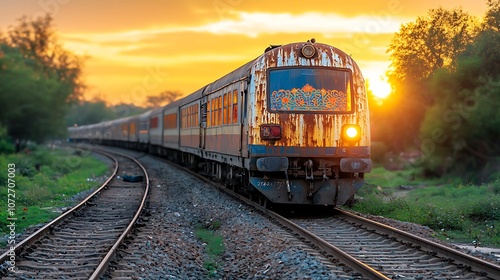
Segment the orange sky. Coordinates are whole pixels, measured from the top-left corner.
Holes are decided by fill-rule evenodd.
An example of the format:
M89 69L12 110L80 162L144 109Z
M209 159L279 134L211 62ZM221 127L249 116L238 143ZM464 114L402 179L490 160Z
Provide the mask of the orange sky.
M49 11L53 16L59 39L65 48L77 54L90 56L85 65L85 81L90 86L86 95L88 99L97 96L113 104L124 102L141 104L147 95L154 95L166 90L173 90L188 94L209 83L259 55L271 44L283 44L307 40L314 37L316 41L337 46L353 56L360 66L375 93L384 91L385 84L381 80L390 62L386 49L393 35L403 23L414 21L417 16L424 16L429 9L441 7L450 9L460 7L472 14L482 17L486 9L485 0L376 0L366 1L310 0L306 1L260 0L96 0L0 0L0 31L5 31L8 26L16 24L16 20L22 16L39 16Z

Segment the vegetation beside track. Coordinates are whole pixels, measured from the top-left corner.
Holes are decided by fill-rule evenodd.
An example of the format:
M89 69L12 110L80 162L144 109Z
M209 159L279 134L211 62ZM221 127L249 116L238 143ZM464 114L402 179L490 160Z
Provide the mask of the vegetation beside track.
M204 267L208 270L209 277L217 276L217 270L221 267L220 260L220 256L225 250L223 237L215 231L220 227L220 221L213 221L207 225L201 226L202 225L197 226L197 230L195 232L195 236L199 239L206 244L205 249L206 255L207 253L207 258L204 263Z
M0 155L0 164L4 169L3 174L0 178L1 186L7 186L7 164L15 164L15 185L14 190L15 198L11 197L15 202L16 234L32 225L46 222L59 215L56 210L74 203L70 198L83 191L88 190L100 185L95 179L103 174L108 170L108 166L94 157L77 155L70 150L51 149L39 147L31 147L22 152L14 154ZM8 196L6 188L4 188L3 197L0 201L0 220L7 221L8 215ZM2 237L8 233L7 222L2 222L0 232Z
M357 193L358 201L351 209L360 212L373 215L378 215L402 221L415 223L427 226L436 231L437 237L449 241L467 243L471 245L490 246L500 247L500 180L478 185L462 183L456 179L441 178L437 179L421 179L421 169L413 168L397 171L389 171L380 166L365 176L367 184Z

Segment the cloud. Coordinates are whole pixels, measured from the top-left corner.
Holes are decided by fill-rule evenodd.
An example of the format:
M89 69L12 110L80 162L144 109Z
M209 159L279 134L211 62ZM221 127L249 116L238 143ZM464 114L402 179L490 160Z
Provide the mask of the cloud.
M309 12L300 14L280 13L269 13L255 12L251 13L233 11L236 18L230 19L223 19L205 24L194 26L167 26L136 30L129 30L121 32L105 33L77 34L70 34L75 38L84 37L88 40L96 42L124 41L135 42L163 34L185 32L206 32L217 35L223 35L234 34L245 35L249 37L256 37L262 34L291 33L305 33L309 32L322 33L326 36L331 36L333 34L365 33L370 34L393 33L399 30L401 24L409 19L387 15L383 16L379 15L367 15L352 17L346 17L338 14L328 13Z
M223 20L196 27L190 27L189 30L200 32L208 32L219 35L230 34L244 34L251 37L256 37L261 34L266 33L289 33L318 32L326 34L337 33L367 33L371 34L388 33L393 33L399 30L401 23L409 21L405 18L386 16L367 15L352 17L346 17L338 14L328 13L309 12L296 15L288 13L266 13L256 12L252 13L242 12L233 12L238 15L238 19L231 19Z

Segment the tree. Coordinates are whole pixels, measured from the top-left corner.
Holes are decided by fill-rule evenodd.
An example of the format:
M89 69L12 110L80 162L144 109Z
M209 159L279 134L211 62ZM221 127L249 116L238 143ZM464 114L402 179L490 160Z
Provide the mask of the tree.
M67 115L66 120L66 124L68 127L70 126L79 125L78 126L97 123L106 120L111 120L116 118L115 112L110 108L109 108L103 100L96 99L92 101L81 101L72 105Z
M392 98L393 105L391 109L384 112L389 123L390 130L385 141L392 150L403 150L410 147L419 146L418 137L421 123L428 107L432 105L434 100L433 95L429 91L429 77L438 69L444 68L453 69L456 65L456 57L473 39L478 30L476 19L460 9L448 10L440 8L430 10L426 17L418 17L416 21L403 25L393 38L388 50L392 63L388 73L389 81L394 87Z
M496 0L487 0L487 4L488 8L485 18L483 28L488 29L495 31L500 31L500 1Z
M176 91L166 91L162 92L158 95L152 95L147 97L146 105L149 107L155 108L157 107L164 106L176 100L182 95L180 92Z
M477 19L460 9L448 10L440 8L438 9L431 9L426 17L418 17L416 21L402 26L399 32L397 32L392 40L388 50L392 61L390 77L397 82L408 80L417 82L430 76L435 69L454 67L456 58L474 38L478 31L477 26Z
M54 78L62 84L61 92L54 93L61 96L66 101L77 100L81 95L85 87L81 79L81 71L84 58L78 57L63 49L57 41L52 23L52 17L48 13L46 16L30 20L26 17L20 17L18 25L8 31L8 36L1 38L1 42L11 47L15 48L26 58L33 60L35 63L31 64L33 69L42 73L47 77Z
M495 31L486 28L476 38L474 43L469 45L465 51L457 58L457 67L453 70L440 70L431 79L430 93L436 96L434 104L428 112L421 128L420 137L428 144L427 156L433 159L433 164L426 163L425 167L433 173L440 174L450 170L451 166L447 166L446 162L453 162L453 170L458 174L463 175L483 169L500 156L500 112L497 108L500 104L500 76L498 71L500 63L500 35ZM486 177L478 179L491 179Z
M82 63L81 59L64 50L57 43L51 24L52 18L47 16L30 21L24 17L20 19L19 25L10 29L5 37L0 38L0 103L4 105L0 115L0 125L6 127L8 134L11 138L21 142L29 140L40 142L49 138L65 135L66 127L64 119L70 102L76 100L83 90L84 86L80 79Z

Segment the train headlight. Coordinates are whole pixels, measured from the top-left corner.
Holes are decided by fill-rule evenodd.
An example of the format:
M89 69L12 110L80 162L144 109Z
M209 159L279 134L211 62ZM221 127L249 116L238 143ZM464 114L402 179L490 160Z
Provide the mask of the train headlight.
M265 124L260 126L260 135L261 139L266 140L276 140L281 138L281 134L282 130L280 125L269 124Z
M301 48L301 52L304 57L309 58L313 57L315 55L316 51L316 50L312 44L308 43Z
M351 125L345 125L342 130L342 136L345 141L352 142L356 142L360 140L361 136L361 129L359 125L349 124Z

